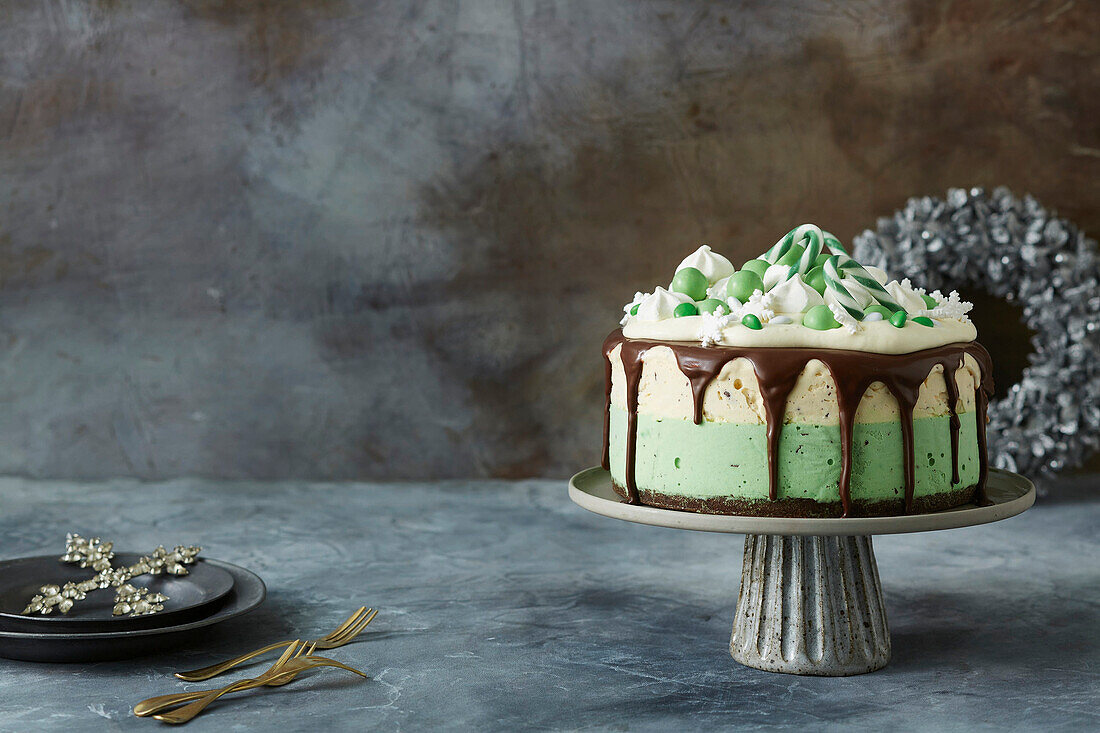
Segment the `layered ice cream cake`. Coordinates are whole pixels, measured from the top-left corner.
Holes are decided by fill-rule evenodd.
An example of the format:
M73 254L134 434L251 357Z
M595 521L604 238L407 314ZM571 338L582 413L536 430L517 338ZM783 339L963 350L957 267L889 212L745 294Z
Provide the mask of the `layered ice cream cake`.
M926 293L906 280L891 279L882 269L860 266L834 236L809 223L795 228L762 255L739 268L704 244L679 264L669 286L634 295L620 324L603 345L607 391L603 461L621 498L633 503L698 512L771 516L877 516L934 511L982 500L987 470L985 430L987 401L993 390L990 359L967 315L972 307L956 294Z

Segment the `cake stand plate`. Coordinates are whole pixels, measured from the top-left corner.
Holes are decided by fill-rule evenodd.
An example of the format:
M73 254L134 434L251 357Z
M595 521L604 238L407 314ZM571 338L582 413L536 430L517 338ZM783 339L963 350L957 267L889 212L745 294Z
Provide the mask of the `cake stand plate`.
M890 658L890 636L871 536L959 528L993 522L1020 514L1034 504L1035 488L1026 478L1011 472L990 469L986 489L990 506L970 504L939 512L906 516L847 518L785 518L703 514L627 504L613 491L609 472L597 466L577 473L569 482L569 497L583 508L605 516L655 526L746 535L741 584L730 647L731 655L741 664L768 671L810 675L843 676L870 672L884 667Z

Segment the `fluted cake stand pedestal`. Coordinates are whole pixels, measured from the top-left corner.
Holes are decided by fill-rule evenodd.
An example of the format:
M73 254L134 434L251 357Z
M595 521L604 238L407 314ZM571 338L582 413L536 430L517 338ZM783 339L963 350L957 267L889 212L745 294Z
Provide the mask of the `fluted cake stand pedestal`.
M730 646L731 656L741 664L768 671L807 675L844 676L872 672L888 664L891 651L889 630L871 535L917 532L966 527L997 521L1016 515L1032 506L1036 492L1031 482L1018 474L990 469L986 490L990 506L967 505L941 512L904 516L837 519L781 518L702 514L626 504L613 491L609 472L593 467L577 474L569 482L569 497L581 507L601 515L654 526L746 535L741 583Z

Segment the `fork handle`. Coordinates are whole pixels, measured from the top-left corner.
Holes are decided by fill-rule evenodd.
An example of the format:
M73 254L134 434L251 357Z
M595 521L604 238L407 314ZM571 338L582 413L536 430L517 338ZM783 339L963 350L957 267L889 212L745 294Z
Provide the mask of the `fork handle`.
M275 650L286 647L294 643L293 639L287 641L277 642L229 660L191 671L176 673L176 677L185 681L194 682L206 680L221 674L230 669L249 660Z
M139 717L146 717L170 708L204 697L209 694L218 691L215 689L207 689L181 693L173 693L146 699L133 706L133 714ZM258 682L250 686L255 687L263 686ZM241 690L248 689L242 686L236 689Z
M168 712L155 715L156 719L173 724L180 724L185 723L197 716L207 707L222 696L236 691L245 690L255 686L255 679L246 679L229 685L218 690L209 691L201 698L184 706Z

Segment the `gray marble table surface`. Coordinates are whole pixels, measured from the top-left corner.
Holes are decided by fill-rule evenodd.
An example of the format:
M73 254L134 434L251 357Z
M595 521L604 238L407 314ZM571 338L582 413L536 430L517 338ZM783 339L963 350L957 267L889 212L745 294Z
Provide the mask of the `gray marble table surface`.
M66 531L109 536L121 550L145 550L150 544L201 543L207 555L250 567L268 582L269 600L253 614L215 627L182 649L153 658L79 665L47 665L0 660L0 730L154 730L162 724L133 717L130 706L147 696L193 688L170 677L170 671L194 667L282 638L322 634L362 603L381 610L362 641L330 653L371 673L368 681L333 671L314 674L280 690L255 693L218 703L188 730L487 730L558 729L675 730L738 728L921 730L1097 730L1100 723L1100 490L1094 477L1063 480L1023 516L976 528L878 538L875 543L894 639L890 666L872 675L833 679L778 675L741 667L730 658L727 647L740 573L742 538L638 526L589 514L568 501L565 481L316 484L183 480L161 483L0 480L0 559L58 551Z

